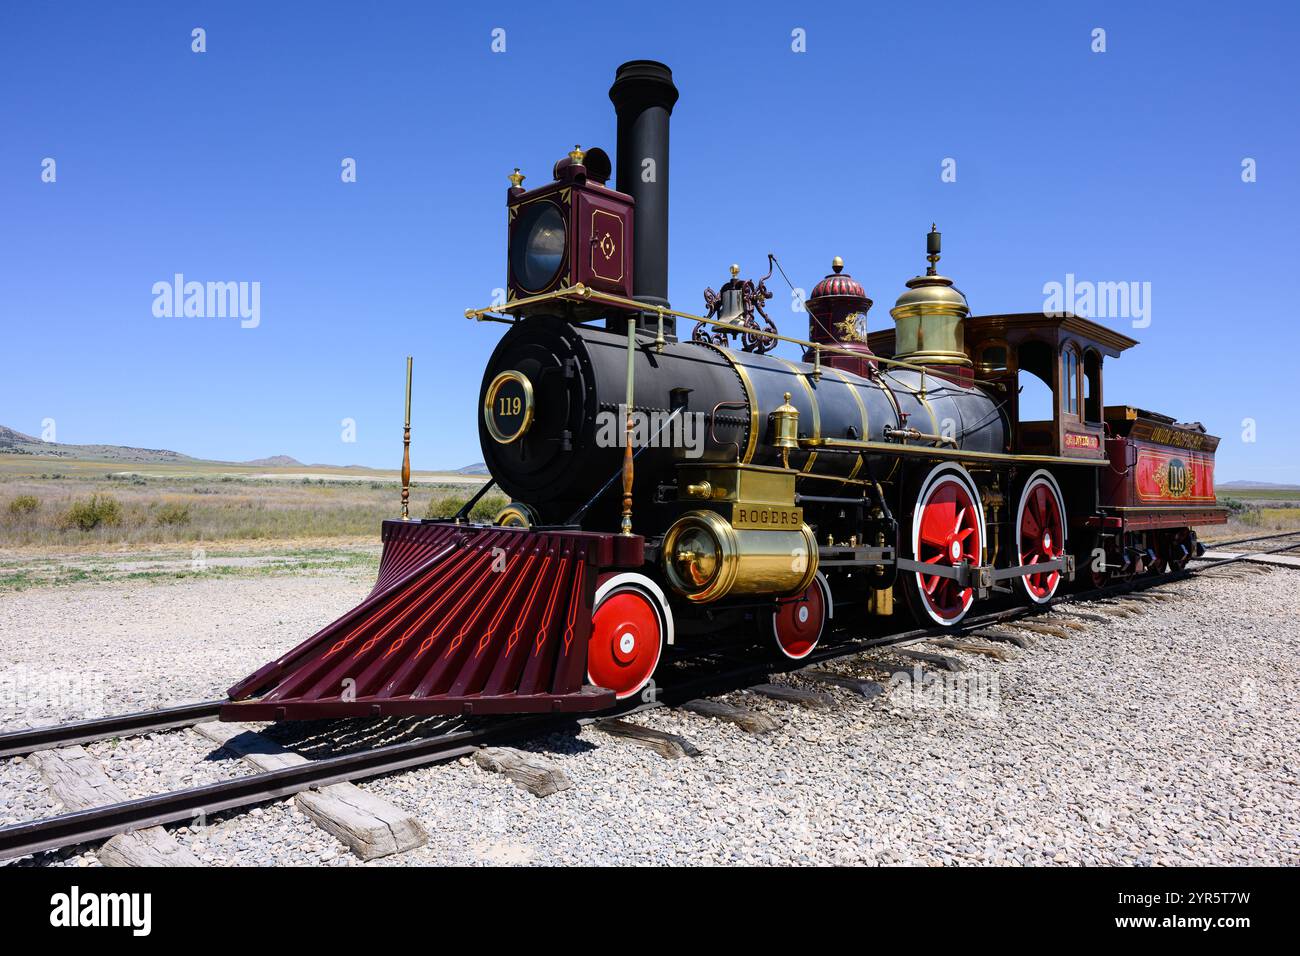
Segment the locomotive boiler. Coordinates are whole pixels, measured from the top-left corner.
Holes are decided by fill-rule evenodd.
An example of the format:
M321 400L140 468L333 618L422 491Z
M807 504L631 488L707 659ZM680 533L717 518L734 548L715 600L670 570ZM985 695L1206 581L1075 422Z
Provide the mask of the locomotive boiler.
M953 280L938 273L942 237L934 225L926 235L926 268L907 282L881 329L867 327L872 301L838 256L806 300L806 337L783 333L766 313L776 256L761 278L745 278L736 264L718 290L705 289L702 315L673 306L668 289L669 125L679 95L667 66L642 59L619 66L609 95L618 119L616 156L576 146L552 166L552 181L528 190L519 167L507 178L506 302L466 311L467 317L509 326L487 362L477 403L481 448L491 479L459 513L437 519L385 521L379 579L364 603L230 689L222 719L281 719L408 714L599 710L649 691L669 649L748 639L783 663L803 661L825 640L907 613L922 624L955 628L979 600L998 596L1046 604L1074 577L1094 583L1183 567L1198 550L1194 526L1227 520L1213 499L1213 438L1201 425L1102 401L1102 366L1137 342L1082 316L1038 312L975 316ZM1020 414L1020 392L1032 376L1052 394L1052 417L1030 421ZM494 486L512 499L491 524L469 521L471 506Z

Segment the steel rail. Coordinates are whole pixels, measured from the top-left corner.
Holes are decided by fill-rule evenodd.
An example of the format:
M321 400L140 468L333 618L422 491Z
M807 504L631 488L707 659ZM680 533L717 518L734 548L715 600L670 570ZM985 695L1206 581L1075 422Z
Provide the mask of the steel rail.
M454 759L493 743L520 739L609 717L611 713L582 718L575 715L534 715L501 719L483 727L316 760L284 769L247 775L231 780L0 827L0 860L95 841L141 828L191 821L198 816L241 808L292 795L303 790L362 779ZM720 673L691 677L666 684L654 699L613 711L621 716L692 699L732 691L765 679L775 669L770 661L756 660ZM792 669L858 654L875 648L922 641L940 634L953 634L952 628L928 627L891 635L836 643L811 654ZM980 615L970 626L975 629L1008 618L1033 614L1037 609L1015 608Z
M1222 541L1224 540L1202 541L1207 549L1229 547L1235 545L1295 536L1300 535L1300 530L1295 531Z
M325 758L279 770L251 774L231 780L0 827L0 860L80 844L147 827L192 821L198 816L251 806L329 784L359 780L454 759L491 744L514 741L615 716L683 703L687 700L739 690L753 683L766 681L771 673L790 671L875 650L922 642L935 637L971 634L991 625L1037 616L1067 604L1117 596L1189 578L1194 572L1186 570L1141 581L1130 581L1056 599L1049 604L1006 608L966 619L955 627L929 626L888 635L838 641L784 667L767 660L753 660L723 672L689 677L667 683L650 700L597 715L529 715L498 719L482 727ZM90 725L152 716L141 714L69 725L80 728ZM185 707L166 710L178 727L187 721L178 719ZM216 703L187 705L195 711Z
M69 723L31 728L0 734L0 758L24 756L40 750L176 728L191 726L207 718L216 716L225 701L215 700L186 704L149 711L110 716Z
M472 730L460 731L317 760L277 770L250 774L229 780L25 822L0 828L0 860L70 846L148 827L188 821L221 811L247 807L314 788L371 777L453 759L502 740L552 731L573 722L572 716L532 715L498 722Z
M190 726L217 714L224 701L206 701L150 711L91 719L73 723L26 729L0 734L0 758L25 756L39 750ZM1172 574L1164 574L1150 581L1140 580L1116 583L1101 589L1061 596L1044 606L1006 609L967 619L959 627L959 632L968 632L986 618L992 623L1044 611L1071 601L1100 599L1109 596L1117 596L1134 589L1143 589L1157 583L1170 583ZM917 640L915 635L928 633L932 636L955 633L951 628L936 627L852 642L867 648ZM1300 531L1213 543L1213 548L1300 535ZM1246 556L1228 559L1193 558L1207 568L1246 560ZM1257 555L1276 553L1300 546L1300 544L1251 553ZM1201 568L1189 568L1186 573L1193 573Z

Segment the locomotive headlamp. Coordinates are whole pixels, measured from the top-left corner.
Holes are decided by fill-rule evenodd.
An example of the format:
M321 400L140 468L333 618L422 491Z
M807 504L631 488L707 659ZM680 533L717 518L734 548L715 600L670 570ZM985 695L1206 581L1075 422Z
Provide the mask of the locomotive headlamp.
M604 185L611 173L610 157L598 148L583 149L577 145L553 166L554 182L528 191L522 189L522 174L511 175L511 187L507 190L508 248L507 303L582 285L599 292L628 297L633 294L633 202L631 197ZM603 313L603 305L569 303L569 314L588 317ZM528 304L517 306L517 315L554 311L554 303Z
M521 207L512 238L510 257L511 274L525 292L535 292L546 289L556 277L564 263L567 237L565 219L558 206L545 200L525 204Z

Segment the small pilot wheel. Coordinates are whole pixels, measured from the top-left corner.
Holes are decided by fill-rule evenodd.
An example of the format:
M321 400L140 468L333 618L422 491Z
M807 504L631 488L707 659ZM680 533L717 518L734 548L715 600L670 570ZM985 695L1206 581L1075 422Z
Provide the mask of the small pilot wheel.
M964 563L975 566L980 564L983 551L983 519L978 494L968 473L958 465L940 465L933 470L921 486L913 514L910 542L912 558L919 563L941 568L956 568ZM974 589L961 586L955 578L921 571L899 576L905 596L918 622L953 626L963 619L974 602Z
M818 573L814 580L801 595L779 599L768 620L768 630L773 640L772 646L780 659L795 660L806 658L818 645L832 612L832 601L828 585L823 575Z
M1021 492L1016 519L1019 565L1033 565L1058 559L1065 554L1067 545L1064 503L1057 483L1049 472L1041 470L1032 474ZM1058 570L1028 574L1020 579L1025 593L1035 603L1045 603L1053 597L1059 586L1062 575Z
M598 589L588 650L588 680L591 684L613 690L620 701L640 692L650 681L659 663L671 626L671 619L660 589L649 579L637 574L616 575Z

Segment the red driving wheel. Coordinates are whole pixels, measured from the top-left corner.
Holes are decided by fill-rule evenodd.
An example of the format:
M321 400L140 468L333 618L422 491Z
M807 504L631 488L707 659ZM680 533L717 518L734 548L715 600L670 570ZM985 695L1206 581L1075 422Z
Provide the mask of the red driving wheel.
M1065 552L1067 543L1062 499L1056 482L1047 471L1039 471L1030 477L1022 492L1017 513L1018 545L1018 564L1031 565L1059 559ZM1062 577L1059 570L1029 574L1020 579L1028 595L1035 603L1046 603L1055 593Z
M635 582L616 585L598 597L588 647L588 680L591 684L613 690L620 701L637 694L648 684L658 665L666 639L667 627L666 612L658 595Z
M817 646L831 612L831 601L824 578L820 573L802 594L779 601L771 616L771 629L777 653L787 660L799 660L808 656Z
M938 567L956 567L964 562L979 565L982 548L982 522L974 491L963 470L946 469L934 473L922 488L913 518L913 552L916 561ZM973 588L960 586L954 578L917 571L915 578L915 604L935 622L944 625L956 624L964 617L974 600Z

